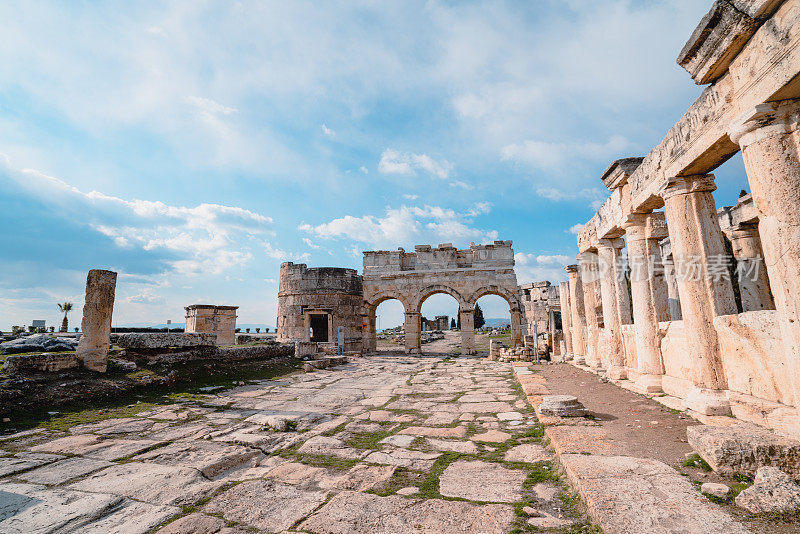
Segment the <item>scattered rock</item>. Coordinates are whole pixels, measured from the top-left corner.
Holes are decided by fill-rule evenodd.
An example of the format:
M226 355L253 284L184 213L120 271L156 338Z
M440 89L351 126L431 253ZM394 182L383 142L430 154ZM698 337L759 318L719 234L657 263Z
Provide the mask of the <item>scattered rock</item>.
M789 475L774 467L766 466L758 469L752 486L742 491L735 499L736 505L753 513L774 512L790 512L800 509L800 488Z
M419 493L419 489L420 488L412 486L411 486L399 489L396 493L399 495L408 496L413 495Z
M21 337L7 342L0 343L0 353L11 354L30 352L42 352L73 351L77 349L78 342L75 338L63 337L56 337L45 334L37 334L25 337Z
M708 482L702 484L700 489L702 493L708 494L720 499L726 499L730 492L730 489L727 485L719 483L714 483Z
M582 417L588 414L586 408L578 401L577 397L570 395L547 395L542 397L542 401L537 410L544 415L560 417Z
M476 435L471 438L473 441L486 442L490 442L501 443L506 441L511 438L511 434L504 432L496 430L491 430L482 434Z
M513 447L506 452L504 456L504 461L532 463L549 460L553 456L540 445L532 443L518 445Z

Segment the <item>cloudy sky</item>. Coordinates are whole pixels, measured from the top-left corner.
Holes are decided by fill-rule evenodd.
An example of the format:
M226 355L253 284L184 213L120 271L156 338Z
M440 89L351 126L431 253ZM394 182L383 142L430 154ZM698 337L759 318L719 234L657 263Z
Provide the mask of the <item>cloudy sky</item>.
M496 239L513 239L520 282L564 279L562 266L576 254L574 229L589 218L607 193L598 177L613 159L646 154L701 92L674 58L712 1L701 0L549 0L506 2L385 1L309 2L298 1L48 2L25 0L0 3L0 263L0 330L35 319L60 320L56 302L71 299L77 306L70 319L79 324L87 269L108 268L119 272L114 324L183 322L183 306L201 302L240 306L239 322L275 324L278 268L282 261L305 262L312 266L361 267L361 251L451 242L460 247ZM746 179L736 158L718 170L717 205L732 204ZM488 317L502 313L502 303L488 302ZM383 327L400 316L386 311ZM428 315L447 310L427 308Z

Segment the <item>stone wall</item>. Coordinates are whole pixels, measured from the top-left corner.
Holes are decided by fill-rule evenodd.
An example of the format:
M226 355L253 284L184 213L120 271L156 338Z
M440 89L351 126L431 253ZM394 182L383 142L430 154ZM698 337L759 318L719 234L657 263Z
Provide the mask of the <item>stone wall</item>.
M301 341L306 342L312 341L312 329L315 321L322 320L326 321L327 338L321 342L338 342L338 327L344 327L345 350L360 350L362 341L363 294L362 279L354 269L336 268L309 268L304 264L286 263L281 264L279 284L277 325L278 341L287 342Z
M237 306L223 306L196 304L185 307L186 313L185 333L207 333L216 334L216 341L218 345L235 345L236 314Z

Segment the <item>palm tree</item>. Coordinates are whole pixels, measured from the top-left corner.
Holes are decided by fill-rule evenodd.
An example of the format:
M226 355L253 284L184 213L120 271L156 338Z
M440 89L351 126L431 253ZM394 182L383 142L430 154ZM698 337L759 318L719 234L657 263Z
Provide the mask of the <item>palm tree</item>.
M74 305L70 302L64 302L63 304L59 303L58 306L60 311L64 313L64 316L61 327L59 331L62 332L68 332L68 320L67 315L72 309Z

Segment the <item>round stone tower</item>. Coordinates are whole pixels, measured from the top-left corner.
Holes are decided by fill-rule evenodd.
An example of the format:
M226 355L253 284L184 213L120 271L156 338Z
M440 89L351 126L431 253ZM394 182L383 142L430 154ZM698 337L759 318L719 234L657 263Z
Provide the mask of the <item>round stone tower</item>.
M324 267L320 268L309 268L304 264L285 262L280 268L277 327L278 341L312 341L322 343L334 343L338 341L338 327L344 327L345 350L361 350L363 303L362 277L353 269Z

